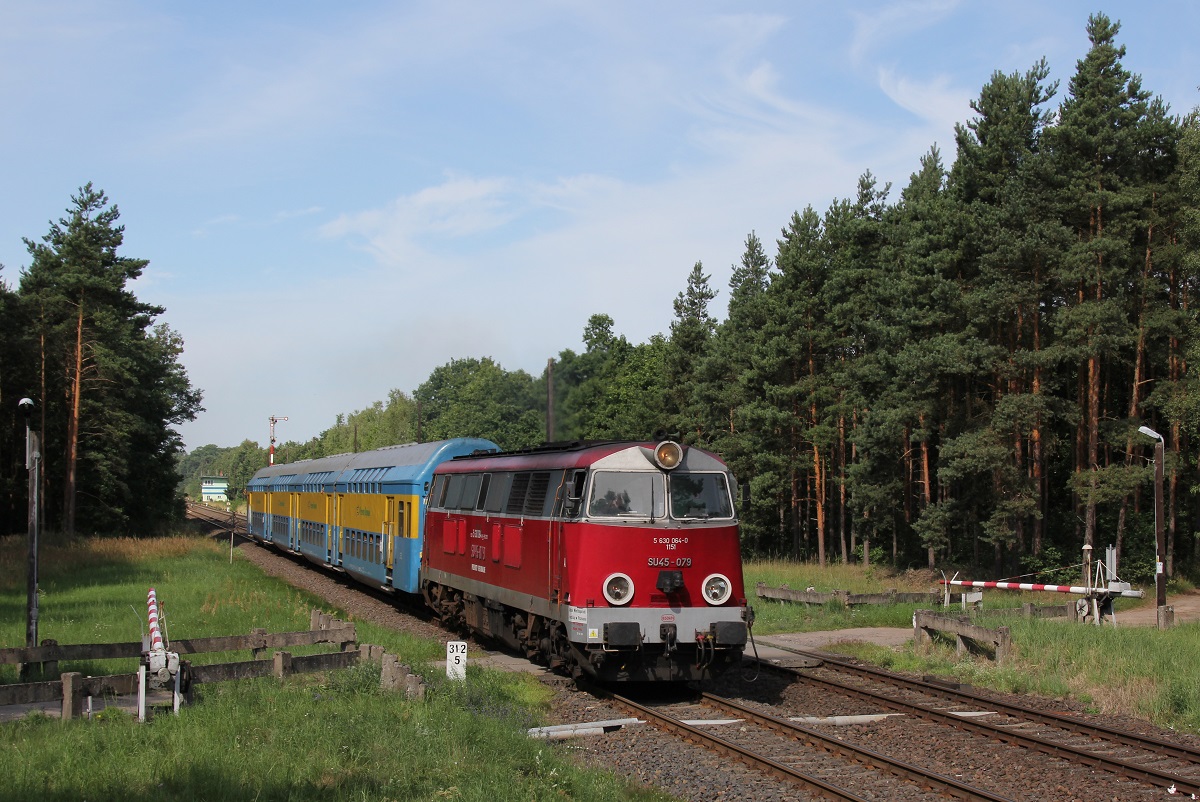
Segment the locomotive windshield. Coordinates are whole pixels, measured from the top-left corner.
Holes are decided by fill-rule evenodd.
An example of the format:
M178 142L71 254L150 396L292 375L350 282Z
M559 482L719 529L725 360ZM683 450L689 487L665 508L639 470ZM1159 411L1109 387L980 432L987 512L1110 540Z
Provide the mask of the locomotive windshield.
M593 474L587 510L589 517L662 518L666 513L666 499L670 499L670 515L677 520L733 519L733 505L726 476L722 473L674 473L667 475L668 486L664 493L663 473L598 471Z
M726 476L720 473L671 473L668 480L670 489L671 513L672 518L687 520L706 520L714 518L733 518L733 508Z
M645 472L640 473L605 471L598 471L593 474L591 494L587 508L590 517L628 517L655 518L665 516L665 502L661 474Z

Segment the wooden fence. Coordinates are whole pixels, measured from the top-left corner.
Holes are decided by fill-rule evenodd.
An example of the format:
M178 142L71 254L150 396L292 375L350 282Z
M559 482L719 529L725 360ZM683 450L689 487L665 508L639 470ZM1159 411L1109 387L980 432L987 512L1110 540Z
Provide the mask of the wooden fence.
M870 594L853 594L843 590L835 590L828 592L819 592L814 589L796 590L785 585L778 587L770 587L761 582L756 584L756 593L759 598L772 599L788 602L821 605L833 603L845 606L907 603L918 604L940 604L943 600L943 594L937 590L923 593L899 592L893 588L882 593ZM952 594L952 602L960 601L962 594Z
M282 677L290 674L322 671L348 667L357 664L363 656L375 654L370 646L358 647L355 626L314 610L309 631L273 633L258 628L246 635L179 640L171 642L169 649L181 655L249 650L255 658L249 661L196 665L180 661L181 685L190 689L198 684L270 676ZM62 701L63 719L80 715L86 697L106 697L136 694L139 689L138 673L90 677L71 671L55 681L0 685L0 706ZM0 649L0 664L41 663L46 671L56 673L58 661L141 658L145 650L143 643L60 645L51 642L39 647ZM299 656L281 650L285 647L336 644L338 651ZM269 650L274 652L271 659L257 659Z
M957 650L959 654L969 651L976 654L990 652L998 664L1006 662L1011 657L1011 642L1009 628L1003 627L993 630L976 625L967 617L949 617L926 610L917 610L913 616L914 635L918 648L928 648L932 643L935 632L954 636Z
M756 594L760 598L815 605L836 604L843 606L870 605L915 604L942 605L947 599L942 591L936 590L923 593L899 592L893 589L874 594L852 594L847 591L835 590L828 592L818 592L812 589L801 591L792 589L785 585L778 587L769 587L760 582L756 586ZM1031 603L1022 604L1019 612L1026 617L1046 618L1057 617L1076 617L1075 604L1049 605L1038 606ZM1011 615L1018 612L1014 607L995 610L976 610L973 615ZM963 593L949 593L949 604L958 604L962 602Z

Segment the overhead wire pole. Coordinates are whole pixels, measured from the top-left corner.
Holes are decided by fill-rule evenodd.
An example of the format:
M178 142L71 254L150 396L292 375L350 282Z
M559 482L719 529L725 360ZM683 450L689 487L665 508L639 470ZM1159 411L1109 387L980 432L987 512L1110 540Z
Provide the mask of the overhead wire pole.
M270 429L269 465L273 466L274 462L275 446L276 441L275 434L275 427L278 422L288 421L288 416L275 416L273 415L269 417Z

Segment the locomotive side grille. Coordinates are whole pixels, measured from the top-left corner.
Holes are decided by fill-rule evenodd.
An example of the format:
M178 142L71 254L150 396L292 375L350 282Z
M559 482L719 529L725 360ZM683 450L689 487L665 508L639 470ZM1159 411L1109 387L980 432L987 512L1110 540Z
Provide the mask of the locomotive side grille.
M550 472L539 472L533 474L530 483L523 510L524 515L535 516L543 513L550 480Z
M523 512L526 493L529 487L531 474L527 473L517 473L514 476L505 511L509 515L518 515Z

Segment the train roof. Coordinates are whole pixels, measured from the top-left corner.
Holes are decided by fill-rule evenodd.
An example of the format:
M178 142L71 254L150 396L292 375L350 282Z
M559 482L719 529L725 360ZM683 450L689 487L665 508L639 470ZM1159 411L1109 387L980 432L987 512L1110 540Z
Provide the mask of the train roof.
M572 441L506 452L465 455L441 464L436 471L440 473L451 473L512 470L544 470L586 468L617 470L643 470L653 463L653 453L658 443L646 441ZM684 446L680 469L686 471L717 471L729 473L729 468L718 456L701 448Z
M439 463L457 456L480 451L499 451L497 444L481 438L458 438L447 440L389 446L365 452L343 454L265 467L256 472L250 483L250 488L285 490L330 490L336 487L344 489L350 483L386 484L424 481Z

